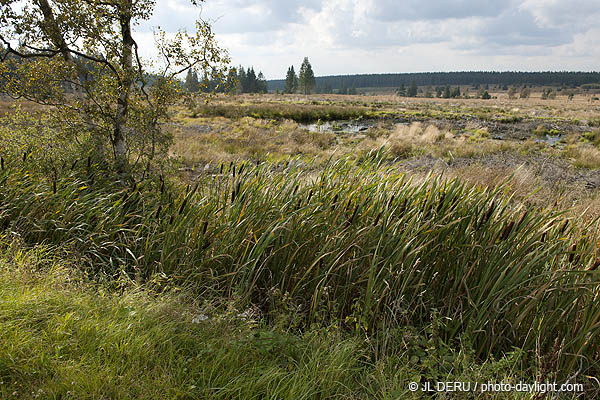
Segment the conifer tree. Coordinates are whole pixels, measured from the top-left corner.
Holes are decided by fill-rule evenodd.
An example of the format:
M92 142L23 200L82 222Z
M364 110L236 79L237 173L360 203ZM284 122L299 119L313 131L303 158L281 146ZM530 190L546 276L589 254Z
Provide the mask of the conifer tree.
M407 96L410 97L416 97L418 91L417 86L414 80L410 82L411 83L407 92Z
M288 70L286 76L285 89L285 93L295 93L298 88L298 78L296 74L293 66L291 66Z
M307 57L305 57L301 66L299 74L299 84L300 88L305 95L310 93L315 88L316 84L315 76L310 63Z
M401 83L397 91L396 92L397 95L402 97L406 96L406 89L404 83Z
M195 93L199 91L200 87L197 73L191 69L189 69L187 73L184 86L185 86L185 88L188 92Z
M267 82L262 72L259 72L256 83L256 92L259 93L267 93L268 89Z

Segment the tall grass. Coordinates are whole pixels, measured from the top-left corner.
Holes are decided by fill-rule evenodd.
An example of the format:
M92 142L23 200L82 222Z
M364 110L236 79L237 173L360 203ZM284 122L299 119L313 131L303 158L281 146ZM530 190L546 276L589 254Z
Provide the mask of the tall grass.
M85 259L91 272L114 275L124 271L141 281L161 272L207 295L234 298L259 307L267 316L283 305L298 312L299 326L336 321L373 337L405 325L426 326L438 320L440 335L447 344L467 334L480 357L504 354L516 346L535 356L556 359L553 368L564 376L584 365L587 371L599 372L600 344L600 279L596 224L581 226L558 212L522 207L505 194L510 183L494 189L470 186L458 181L431 176L418 183L381 162L383 155L375 152L362 162L337 161L317 173L290 167L281 172L271 165L223 165L219 174L201 177L195 186L179 189L161 181L144 181L131 190L98 180L93 184L72 174L54 182L36 178L23 169L6 167L0 174L0 228L19 233L26 242L63 244Z
M311 122L319 120L326 121L362 118L372 118L379 115L369 107L355 107L328 105L326 106L321 105L303 104L267 103L259 104L203 104L198 106L193 112L193 114L207 116L219 116L234 119L245 117L280 120L289 119L298 122Z

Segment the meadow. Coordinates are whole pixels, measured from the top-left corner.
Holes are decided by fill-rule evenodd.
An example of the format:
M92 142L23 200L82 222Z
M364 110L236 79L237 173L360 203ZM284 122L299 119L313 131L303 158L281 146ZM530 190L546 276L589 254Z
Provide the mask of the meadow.
M483 398L482 394L410 392L409 382L581 382L584 393L562 393L560 398L596 398L600 392L600 257L597 253L600 210L600 104L588 96L518 99L409 99L396 96L278 95L215 96L207 103L172 108L170 166L126 187L103 175L97 159L76 160L50 172L41 168L48 146L27 155L3 153L0 175L0 353L0 398L230 398ZM496 399L553 399L551 394L504 392L484 395ZM19 112L43 114L45 109L23 104ZM8 115L17 111L14 104L4 101L0 108Z

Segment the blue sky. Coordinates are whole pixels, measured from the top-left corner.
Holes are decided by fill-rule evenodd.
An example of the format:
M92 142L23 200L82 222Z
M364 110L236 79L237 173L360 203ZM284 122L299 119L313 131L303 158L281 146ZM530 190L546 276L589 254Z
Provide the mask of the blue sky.
M198 16L212 22L219 43L229 51L233 64L252 65L269 79L283 78L288 67L293 64L297 69L305 56L309 57L316 75L472 70L521 70L526 71L549 70L600 70L600 0L299 0L206 0L199 9L186 0L158 0L153 18L137 27L136 39L148 49L152 48L152 26L160 26L169 33L182 29L191 31Z

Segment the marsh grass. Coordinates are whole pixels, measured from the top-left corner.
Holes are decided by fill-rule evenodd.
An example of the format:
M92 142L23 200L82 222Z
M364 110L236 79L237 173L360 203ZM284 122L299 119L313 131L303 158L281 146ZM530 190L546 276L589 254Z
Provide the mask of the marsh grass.
M79 256L88 274L115 278L124 273L141 283L161 274L205 297L237 298L242 306L257 306L268 320L276 306L297 310L297 328L341 322L342 327L369 335L385 333L407 324L419 327L429 325L435 312L445 321L439 328L442 340L448 344L465 334L472 338L477 357L501 356L516 346L533 358L558 351L554 372L565 376L583 362L587 371L598 371L600 311L597 305L600 260L596 256L597 227L594 221L581 225L559 212L521 206L507 195L505 184L493 189L429 176L418 183L382 162L387 156L380 150L357 162L342 160L333 162L314 175L290 165L284 172L267 163L222 165L218 175L201 176L196 185L183 189L158 181L147 181L127 190L105 181L92 183L74 173L53 182L38 178L23 169L6 167L0 174L0 227L16 233L29 245L42 243L65 246Z
M408 383L421 379L436 381L516 382L534 380L535 369L522 369L527 357L523 351L515 349L498 359L477 360L466 336L452 347L440 342L438 326L442 320L435 313L433 323L423 328L403 327L388 333L395 342L394 351L377 355L373 351L372 338L341 331L336 325L293 333L283 319L269 324L245 317L248 313L231 307L223 308L207 304L197 304L194 295L181 290L157 293L148 284L141 287L125 279L117 292L105 283L90 282L75 269L76 263L59 255L60 247L36 246L28 250L11 235L1 235L0 241L0 398L6 399L227 399L271 398L308 399L339 398L365 399L380 398L429 399L431 394L408 391ZM529 399L531 394L499 393L497 399Z

